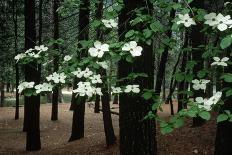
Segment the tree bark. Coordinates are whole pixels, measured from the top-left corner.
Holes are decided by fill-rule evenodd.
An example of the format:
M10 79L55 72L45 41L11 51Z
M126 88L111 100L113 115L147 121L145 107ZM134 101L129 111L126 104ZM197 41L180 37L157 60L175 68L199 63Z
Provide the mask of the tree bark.
M41 149L40 132L40 96L38 95L36 96L31 96L29 97L25 96L25 103L26 115L23 117L27 117L26 122L26 129L27 133L26 138L26 150L29 151L34 151L39 150ZM36 41L36 37L35 16L35 0L26 0L24 1L25 5L25 50L29 49L30 48L34 48ZM40 71L38 71L38 66L36 62L32 62L30 63L25 65L25 80L28 82L33 81L37 84L39 83L40 77Z
M51 120L54 121L58 120L58 102L59 92L59 88L60 87L56 86L53 88L52 101L52 111ZM60 39L59 38L59 16L57 10L59 6L58 1L59 0L53 0L53 14L54 30L54 40ZM54 66L54 72L57 72L59 68L59 54L58 56L59 47L57 43L56 42L53 46L54 50L56 51L56 56L55 54L53 62Z
M124 155L141 154L151 155L156 154L156 149L155 126L155 122L151 120L146 120L142 121L144 117L150 109L150 103L142 98L141 95L137 95L121 94L119 98L120 110L119 120L120 132L120 154ZM118 75L120 79L128 76L128 74L132 72L137 73L144 73L148 75L148 78L141 78L136 79L135 84L139 84L141 90L146 89L154 89L154 63L152 47L142 43L138 43L143 47L143 51L141 56L137 58L133 64L123 61L119 61ZM150 4L146 5L150 1L140 0L123 0L125 6L119 16L119 31L120 41L123 41L125 33L131 29L129 22L136 16L132 13L134 9L142 7L153 6ZM130 84L125 81L120 84L125 85Z
M17 8L17 2L18 2L17 0L13 0L13 14L14 30L14 43L15 55L19 54L18 53L18 24L17 11L18 13ZM19 82L19 67L17 62L15 65L15 82L16 80L15 86L16 90L15 95L16 99L15 106L15 120L18 120L19 118L19 92L17 88L18 88Z
M72 141L77 140L84 137L84 124L85 106L85 99L84 99L81 97L76 97L76 94L74 93L73 92L72 97L71 105L70 110L72 107L73 111L73 115L72 132L69 141ZM79 41L84 40L88 40L89 36L89 28L87 28L89 24L90 7L90 3L89 0L83 0L80 2L79 15L79 32L78 39ZM78 81L77 77L76 79L75 77L73 84L73 89L76 89ZM86 51L82 51L80 55L80 58L86 57L87 55ZM80 100L82 101L77 101Z

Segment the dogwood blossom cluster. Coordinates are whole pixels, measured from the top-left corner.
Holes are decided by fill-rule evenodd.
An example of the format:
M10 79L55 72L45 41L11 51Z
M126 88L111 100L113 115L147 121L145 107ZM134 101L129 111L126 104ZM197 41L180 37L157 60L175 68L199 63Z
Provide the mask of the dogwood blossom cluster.
M179 14L178 16L179 20L177 22L178 25L182 24L186 27L190 27L192 25L196 25L196 23L193 19L193 18L190 17L189 14Z
M82 81L77 84L77 89L74 89L73 92L76 93L81 96L86 96L91 97L95 94L99 95L103 95L101 91L101 88L97 88L92 86L90 82L82 82Z
M122 89L119 87L111 87L112 91L113 94L117 94L122 93Z
M51 81L55 83L55 84L64 83L65 83L65 80L67 76L63 73L59 73L55 72L54 73L50 75L47 77L46 76L47 81Z
M103 23L105 27L110 28L116 28L118 25L117 21L116 23L115 20L111 19L107 20L102 20Z
M80 68L77 68L77 70L72 72L72 74L76 76L78 78L83 78L81 77L88 78L92 75L93 75L93 72L87 67L86 69L82 71Z
M210 80L200 79L201 80L195 79L193 80L192 81L193 85L193 89L196 90L205 90L206 88L206 84L210 82Z
M21 53L15 56L14 58L16 61L17 62L22 59L27 58L25 57L33 58L37 59L38 58L42 55L39 55L43 52L47 51L48 49L48 47L43 46L45 45L41 45L39 46L35 46L35 47L33 50L32 48L28 49L25 53Z
M214 66L215 65L220 66L224 66L224 67L228 66L226 62L230 60L229 59L228 57L225 57L221 59L218 57L213 57L214 61L211 65Z
M138 46L136 41L130 41L129 43L125 43L123 47L122 46L122 51L129 51L133 57L140 56L141 56L143 48L140 46Z
M212 109L212 105L213 105L217 104L220 99L222 95L222 92L218 92L216 93L211 97L209 99L205 99L201 97L198 97L194 100L198 103L198 107L200 108L203 108L207 110L208 111L210 111Z
M38 94L42 92L48 92L52 91L53 87L54 86L49 83L44 83L42 84L35 85L35 87L34 87L36 91L37 95Z
M126 93L130 93L131 92L135 93L139 93L140 91L139 85L127 85L124 91Z
M36 82L23 82L19 84L17 90L18 88L19 93L22 93L24 91L22 90L29 89L30 89L34 87L35 83Z
M97 41L95 42L94 43L94 47L89 48L89 50L88 51L91 57L95 57L102 58L105 52L109 51L109 45L107 44L102 44L101 42Z
M232 28L232 20L230 15L223 16L220 12L218 15L215 13L208 13L210 14L206 14L204 17L205 21L206 19L205 24L206 24L214 28L216 28L221 31L224 31L228 29L228 28Z

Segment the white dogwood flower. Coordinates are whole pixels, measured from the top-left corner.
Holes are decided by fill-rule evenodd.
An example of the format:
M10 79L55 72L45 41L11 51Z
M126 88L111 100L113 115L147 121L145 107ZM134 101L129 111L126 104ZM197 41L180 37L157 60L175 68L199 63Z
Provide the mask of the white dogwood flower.
M127 85L125 90L123 91L126 93L132 92L135 93L139 93L140 92L139 85Z
M198 106L199 108L203 108L207 110L208 111L210 111L212 109L212 105L213 105L217 104L220 99L222 95L222 92L216 92L213 96L208 99L203 99L202 97L198 97L194 100L199 104Z
M131 41L128 43L124 44L124 46L122 48L123 51L129 51L133 57L140 56L141 56L141 55L143 48L141 46L137 46L137 42L135 41Z
M33 88L35 84L35 82L24 82L20 83L17 89L19 90L19 93L22 93L23 90Z
M204 18L206 21L204 23L210 26L214 26L219 24L219 21L217 19L217 14L213 12L213 13L206 14L204 17Z
M24 53L22 53L17 55L13 58L18 61L15 62L17 62L21 59L25 58L26 56L26 54Z
M72 72L70 72L78 78L82 78L84 73L80 68L77 68L77 70Z
M178 17L179 17L179 21L177 21L177 23L178 25L183 24L184 24L185 27L190 27L192 25L196 25L195 20L194 22L193 18L190 17L189 14L179 14Z
M81 96L85 96L92 97L93 95L96 91L94 88L95 87L92 87L90 82L82 82L82 81L78 83L77 86L78 86L77 89L74 89L73 92L76 93Z
M73 58L69 55L66 55L64 58L65 63L66 62L71 60Z
M94 47L91 47L88 51L90 55L90 56L95 57L102 58L105 52L108 51L109 51L109 45L107 44L102 44L101 42L97 41L94 43Z
M83 76L86 78L89 78L92 74L93 76L93 72L87 67L84 71L82 71Z
M205 90L206 88L206 84L210 82L210 80L201 79L199 80L196 79L192 80L193 85L193 89L196 90L201 90L199 89Z
M91 80L92 85L93 84L102 83L101 76L99 73L98 75L94 75L88 78L92 79Z
M94 93L98 95L102 96L103 94L101 90L101 88L94 88Z
M110 28L116 28L118 25L117 21L116 23L115 20L111 19L107 20L102 20L103 23L105 27Z
M214 66L214 65L221 66L225 66L223 67L228 66L226 62L230 60L229 59L228 57L225 57L221 59L218 57L213 57L214 61L211 65Z
M39 84L35 86L36 92L38 94L42 92L48 92L52 91L53 86L49 83L42 83L44 84Z
M112 91L113 94L117 94L122 93L122 89L119 87L111 87Z
M48 47L43 46L45 45L41 45L39 46L35 46L35 50L40 51L42 51L43 52L48 50Z
M65 83L65 80L67 76L63 73L60 73L60 74L56 72L54 72L54 73L50 75L47 77L45 78L49 81L52 81L57 84L60 83Z

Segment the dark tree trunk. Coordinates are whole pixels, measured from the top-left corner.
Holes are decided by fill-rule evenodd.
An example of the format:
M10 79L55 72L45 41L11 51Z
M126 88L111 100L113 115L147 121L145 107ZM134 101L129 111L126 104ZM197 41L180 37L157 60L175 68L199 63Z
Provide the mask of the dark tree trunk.
M26 115L23 117L27 117L25 124L26 122L26 128L27 133L26 140L26 150L29 151L41 150L40 131L40 96L38 95L36 96L31 96L29 97L25 96L25 103ZM25 50L29 49L30 48L34 48L36 41L36 37L35 16L35 0L25 0ZM26 65L25 66L25 80L28 82L33 81L37 84L39 83L40 77L40 71L38 71L38 66L35 61L30 63Z
M82 97L76 97L76 94L74 93L73 92L72 97L71 105L70 110L72 107L73 111L73 115L72 132L69 141L72 141L77 140L84 137L84 124L85 106L85 99L82 99ZM82 0L80 4L79 15L79 34L78 39L79 41L84 40L88 40L89 36L89 28L87 28L89 24L90 4L89 0ZM76 77L74 80L73 89L76 89L78 81L78 80ZM86 51L82 51L80 55L80 58L86 57L87 55ZM78 100L81 100L79 103Z
M112 121L110 107L110 98L109 93L107 93L105 92L107 91L103 92L102 101L102 109L103 115L104 129L106 138L106 142L107 146L109 146L115 144L116 138L114 132Z
M119 101L118 95L114 95L113 104L119 104L118 99Z
M193 50L192 51L192 59L198 63L194 66L193 73L195 74L195 78L197 78L197 72L203 69L204 67L204 61L202 57L203 51L204 53L203 49L195 49L197 48L201 45L203 44L204 46L205 42L205 36L203 32L199 32L203 29L203 25L201 24L197 24L197 25L192 27L191 34L191 42ZM195 7L200 9L204 9L205 7L205 1L201 1L195 0L191 3L191 7ZM193 127L202 126L200 125L204 124L205 120L200 117L195 117L197 118L193 118ZM194 94L194 98L199 97L204 97L206 96L201 96L205 94L203 90L196 90L198 91L193 90Z
M95 103L94 112L96 113L100 113L100 96L98 95L96 95Z
M18 23L17 12L17 0L13 0L13 13L14 29L14 41L15 55L19 54L18 53L18 25L17 21ZM19 67L17 62L15 65L15 79L16 81L15 86L16 90L15 97L16 95L15 110L15 120L19 119L19 92L17 88L18 88L19 82Z
M96 15L95 15L97 20L101 20L102 19L103 11L103 0L101 0L97 3L96 4ZM100 96L98 95L96 95L95 104L94 112L96 113L100 113ZM102 29L98 28L96 30L97 35L96 33L96 38L97 40L101 40L103 39L103 35L101 30Z
M9 93L10 93L10 89L11 85L9 82L7 82L6 87L6 92Z
M58 120L58 102L59 92L59 88L60 87L56 86L53 88L52 103L52 111L51 120L54 121ZM53 14L54 30L54 40L60 39L59 38L59 18L57 10L59 6L58 4L58 0L53 0ZM59 47L57 43L56 43L52 46L54 46L54 50L56 51L56 54L53 61L54 67L54 72L57 72L59 68L59 54L58 56Z
M215 155L231 155L232 153L232 121L231 123L228 119L227 121L221 122L217 124L217 128L215 144ZM224 100L224 104L221 109L220 113L223 113L224 111L225 110L229 110L231 113L232 109L232 103L231 105L232 97L232 96L228 97L223 96L222 99ZM231 73L232 71L232 67L230 66L229 66L225 68L225 72L227 73ZM226 88L231 87L231 83L229 83L223 82L223 88ZM226 53L229 55L231 50L231 48L229 52ZM229 58L232 59L232 57Z
M4 88L5 84L3 83L2 82L0 86L1 96L0 103L0 107L3 107L4 106L5 94Z
M80 139L84 137L84 123L85 107L85 100L87 100L83 97L79 97L78 95L78 97L74 99L73 103L74 103L73 115L72 126L72 131L71 136L69 140L69 142L74 141Z
M150 120L146 120L142 121L144 117L150 109L150 102L145 100L139 95L121 94L119 98L120 110L119 120L120 132L120 154L125 155L139 154L140 155L151 155L156 154L155 121ZM140 90L147 89L154 89L154 67L152 47L145 44L140 43L138 44L143 46L143 51L141 56L137 58L133 64L123 61L119 62L118 74L119 78L123 78L128 76L128 74L132 72L136 73L140 73L142 72L147 74L149 78L143 78L141 77L136 80L135 83L140 85ZM125 33L131 29L129 22L131 20L136 16L132 13L134 9L142 7L153 6L150 4L146 5L150 1L140 0L124 0L125 7L124 7L119 16L119 32L120 40L123 41ZM124 85L130 84L125 81L120 84Z

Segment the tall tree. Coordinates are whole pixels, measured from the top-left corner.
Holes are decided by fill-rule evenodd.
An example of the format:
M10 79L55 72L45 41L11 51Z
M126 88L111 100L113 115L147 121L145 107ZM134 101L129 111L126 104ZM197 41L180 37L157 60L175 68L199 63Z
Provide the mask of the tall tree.
M150 104L146 101L139 95L132 96L128 94L123 94L119 96L120 111L119 119L120 131L120 153L124 155L139 154L147 154L151 155L156 153L155 130L155 122L149 120L141 121L150 109ZM120 79L128 76L128 74L132 72L137 73L144 73L148 75L148 78L141 77L135 80L135 83L140 85L141 90L146 89L154 89L154 63L152 51L152 47L144 43L140 43L143 48L143 52L141 56L135 60L133 64L123 61L119 61L118 75ZM120 41L124 40L124 36L126 32L130 30L130 26L129 21L132 20L135 15L133 11L142 7L153 6L150 4L146 4L150 1L142 0L123 0L124 7L119 16L119 31ZM126 82L122 82L123 86L127 84ZM145 9L144 12L148 13L148 9Z
M232 154L232 122L228 120L221 122L217 124L217 128L215 144L215 155L227 155ZM231 105L232 96L228 97L223 96L222 98L224 99L224 105L221 107L220 112L220 113L224 113L224 110L232 111L232 103ZM231 83L229 83L223 82L223 88L231 88ZM227 73L231 73L232 69L231 64L229 67L225 68L225 72ZM232 57L229 58L232 59ZM229 51L228 53L230 53ZM231 51L231 48L230 49Z
M26 122L27 126L26 130L27 134L26 139L26 150L31 151L40 150L41 148L40 133L40 96L38 95L36 96L25 96L25 106L27 113L24 117L27 117ZM36 43L36 36L35 15L35 0L26 0L24 1L25 9L25 50L32 48L34 48ZM28 82L34 81L37 85L40 81L40 72L38 69L38 64L34 61L27 64L25 66L25 80Z
M96 10L95 17L97 20L101 20L103 15L103 0L99 0L96 4ZM94 112L97 113L101 112L100 111L100 96L98 95L96 95L95 104ZM103 35L101 29L98 27L96 30L96 38L97 40L101 40L103 39L102 36Z
M19 54L18 53L18 22L17 9L18 11L17 4L18 1L17 0L13 0L13 12L12 10L13 14L14 30L14 43L15 55ZM16 96L15 109L15 120L19 119L19 92L17 88L18 88L19 82L19 67L17 62L15 65L15 73L16 71L15 75L16 75L15 77L16 81L15 85L16 89L15 96Z
M59 39L59 16L57 10L59 6L58 4L58 0L53 0L53 16L54 32L53 36L55 41L56 40ZM58 120L58 105L59 91L59 87L57 86L55 86L53 90L52 99L52 111L51 120L56 121L54 120ZM54 72L57 72L59 68L59 54L58 56L59 47L57 43L54 43L54 49L56 54L55 54L53 62L54 66Z
M71 103L73 110L73 111L72 130L70 139L68 140L71 141L77 140L84 137L84 125L85 107L85 98L81 97L76 97L76 95L74 92L72 95L72 99ZM88 29L89 24L90 4L89 0L82 0L80 1L79 16L79 31L78 40L80 41L84 40L88 40L89 36L89 27ZM81 57L80 58L86 57L87 55L86 51L82 51L79 55L79 53L77 54ZM76 89L78 81L78 80L76 77L74 80L73 88Z

